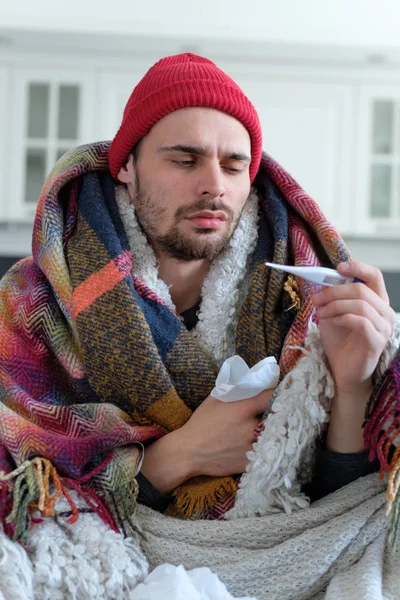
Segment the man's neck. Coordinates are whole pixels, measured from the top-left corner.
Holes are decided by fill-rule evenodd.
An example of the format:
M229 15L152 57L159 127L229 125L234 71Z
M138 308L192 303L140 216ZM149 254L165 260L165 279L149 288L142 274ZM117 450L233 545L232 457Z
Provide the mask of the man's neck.
M209 260L203 260L187 262L183 262L167 257L158 257L159 265L159 278L163 280L170 289L171 298L179 314L198 303L201 297L201 291L204 280L209 270L210 264Z

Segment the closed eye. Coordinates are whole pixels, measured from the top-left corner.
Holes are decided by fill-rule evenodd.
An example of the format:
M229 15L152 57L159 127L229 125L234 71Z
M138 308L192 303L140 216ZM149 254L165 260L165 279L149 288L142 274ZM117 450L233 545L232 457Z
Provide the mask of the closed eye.
M181 160L171 159L171 162L176 165L183 168L188 168L196 164L197 160ZM233 175L238 174L243 172L243 168L238 168L226 166L222 165L222 168L229 173Z
M183 167L187 167L192 165L196 162L193 160L172 160L173 163Z
M242 169L240 169L229 167L225 167L224 166L225 170L229 171L229 172L234 174L242 172Z

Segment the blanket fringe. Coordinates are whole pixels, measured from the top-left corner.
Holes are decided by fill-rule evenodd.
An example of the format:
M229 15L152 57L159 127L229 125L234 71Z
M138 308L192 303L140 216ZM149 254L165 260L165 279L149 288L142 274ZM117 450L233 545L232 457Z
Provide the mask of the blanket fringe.
M400 528L400 444L393 452L395 440L400 438L400 406L398 406L399 388L397 381L386 373L385 377L377 387L368 404L366 412L366 419L364 425L364 443L370 450L368 459L373 460L376 455L380 463L380 478L383 479L385 472L389 472L387 491L386 514L390 515L389 542L391 547L395 549Z
M169 516L173 516L181 518L198 519L203 518L212 511L217 506L221 506L221 518L226 510L226 505L230 508L236 494L238 485L232 477L215 478L199 476L195 477L188 481L183 485L175 489L172 495L174 500L170 505L165 514ZM218 518L218 516L213 513L213 518Z
M36 521L34 513L39 512L41 517L55 516L55 504L61 495L65 498L70 508L70 515L67 522L71 525L77 521L79 514L79 510L68 490L74 490L86 503L91 511L97 514L105 524L118 533L125 530L126 525L133 531L140 533L138 527L133 523L132 518L136 504L138 489L135 479L132 490L123 489L119 492L104 491L104 498L100 496L93 488L93 478L106 467L113 457L111 453L100 465L79 479L64 478L59 476L56 469L49 460L39 457L26 461L13 471L9 473L0 470L0 519L4 532L15 540L26 543L30 525Z

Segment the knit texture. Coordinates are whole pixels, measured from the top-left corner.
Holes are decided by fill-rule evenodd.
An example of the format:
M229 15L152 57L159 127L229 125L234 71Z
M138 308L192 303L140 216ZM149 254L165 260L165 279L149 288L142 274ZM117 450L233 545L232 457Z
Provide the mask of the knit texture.
M190 107L205 107L219 110L239 120L247 130L251 139L251 151L250 180L254 180L260 164L262 149L262 134L261 125L256 110L239 86L210 60L191 53L186 53L161 59L153 65L133 90L125 108L121 125L110 147L109 162L111 173L116 178L121 167L135 144L148 133L152 126L159 120L174 111Z
M61 600L65 598L107 600L140 598L140 582L157 576L156 571L146 578L148 571L166 563L178 565L188 570L210 568L228 587L232 595L253 595L259 600L397 600L400 595L400 545L395 552L387 542L388 521L384 510L386 481L379 481L375 474L359 480L311 505L289 513L276 508L267 515L216 522L171 519L142 506L138 507L136 518L145 536L127 538L108 529L95 514L85 511L85 505L75 492L70 493L80 512L80 523L68 524L70 508L65 498L59 498L55 504L56 521L48 517L29 531L25 550L0 532L0 598L7 600L34 599ZM290 420L295 405L301 420L297 429L301 438L305 421L312 425L314 437L318 434L327 406L331 378L326 365L321 359L323 352L317 328L312 324L306 338L307 351L278 389L271 413L264 422L267 426L273 412ZM253 464L259 478L247 482L250 492L244 499L248 513L252 510L251 499L270 487L270 458L265 450L269 443L279 442L283 454L289 453L288 474L297 469L291 436L279 440L280 432L273 426L253 449L257 459ZM175 572L171 566L170 576L163 580L163 592L180 598ZM378 367L384 370L399 345L398 337L389 342ZM294 382L290 391L293 404L284 401L290 376ZM217 581L213 587L212 599L217 595ZM282 399L281 406L277 406L277 399Z
M279 511L264 516L227 521L188 521L171 519L142 506L138 507L138 519L145 535L142 547L149 562L150 570L162 563L182 564L187 570L206 565L215 572L233 595L251 595L260 600L397 600L400 596L400 548L392 555L386 543L387 523L384 512L385 496L385 482L380 482L375 474L360 479L310 506L289 515Z
M54 512L54 504L61 494L68 498L72 486L101 518L116 531L123 521L131 526L137 490L135 475L140 467L142 441L150 441L183 425L214 387L218 361L188 332L177 315L148 287L132 274L132 253L116 202L114 183L109 174L107 160L109 144L99 143L72 150L57 164L46 183L39 202L34 231L33 256L15 265L0 284L0 447L1 515L5 531L16 538L25 537L35 508L44 516ZM299 280L296 285L301 309L293 308L290 294L285 291L286 274L265 268L264 262L335 265L348 257L342 241L314 203L273 160L265 156L255 188L259 197L260 216L257 242L248 268L249 291L236 321L236 351L250 367L271 354L279 361L283 377L296 365L313 311L314 284ZM219 518L233 505L238 484L235 478L193 478L174 491L171 515L194 518ZM379 424L387 413L396 419L396 406L394 398ZM71 521L79 517L71 498ZM375 402L378 408L388 399L378 395ZM397 462L382 467L394 469Z

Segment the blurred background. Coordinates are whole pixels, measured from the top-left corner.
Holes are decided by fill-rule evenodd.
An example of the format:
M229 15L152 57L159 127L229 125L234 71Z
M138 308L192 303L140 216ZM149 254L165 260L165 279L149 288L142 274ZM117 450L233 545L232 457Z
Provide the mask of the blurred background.
M0 4L0 276L18 259L30 254L32 225L37 199L46 176L62 153L82 143L112 138L118 128L124 106L135 84L155 61L165 55L189 51L210 57L239 83L258 110L263 125L264 148L290 172L321 207L346 240L354 257L382 268L393 307L400 312L400 2L396 0L256 0L202 0L198 2L166 0L96 2L92 0L69 0L68 4L46 0L6 2Z

